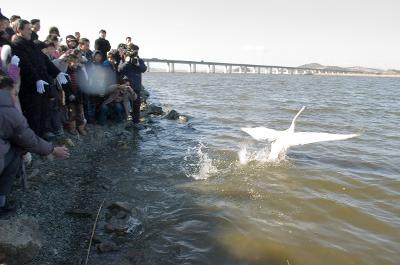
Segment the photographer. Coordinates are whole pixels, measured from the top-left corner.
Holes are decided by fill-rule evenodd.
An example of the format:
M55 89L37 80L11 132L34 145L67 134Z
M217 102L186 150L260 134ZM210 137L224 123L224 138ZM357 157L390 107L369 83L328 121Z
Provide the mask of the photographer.
M137 96L136 100L132 101L132 119L134 123L139 123L140 113L140 106L141 102L140 93L142 85L142 73L146 72L147 68L144 62L139 56L138 51L139 53L139 47L133 44L129 44L123 54L123 59L120 64L118 68L119 74L126 76L129 80L130 84Z

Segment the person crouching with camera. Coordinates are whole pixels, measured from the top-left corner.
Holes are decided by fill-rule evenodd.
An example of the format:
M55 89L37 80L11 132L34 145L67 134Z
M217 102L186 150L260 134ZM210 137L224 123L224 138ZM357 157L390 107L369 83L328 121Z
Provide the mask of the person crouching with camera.
M126 76L129 80L130 84L137 96L135 100L132 103L132 121L135 123L139 123L140 115L140 108L141 100L140 93L142 86L142 73L147 72L147 67L144 62L139 56L139 46L131 44L126 47L128 48L123 52L123 59L119 65L118 70L122 76Z

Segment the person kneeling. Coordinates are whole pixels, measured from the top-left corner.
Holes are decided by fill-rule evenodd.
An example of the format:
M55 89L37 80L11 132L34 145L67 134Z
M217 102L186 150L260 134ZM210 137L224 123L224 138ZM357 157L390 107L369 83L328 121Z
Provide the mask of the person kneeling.
M136 100L137 96L133 89L131 87L128 80L125 76L119 85L113 85L109 88L114 92L111 92L107 99L104 101L100 107L98 123L101 125L104 125L109 114L113 112L115 116L115 121L120 124L122 121L127 119L130 109L130 102Z
M22 166L22 154L29 152L35 153L41 155L47 155L52 154L58 158L65 159L69 157L69 152L67 148L63 147L55 147L50 143L44 140L38 136L30 129L26 119L16 107L17 97L17 93L12 79L0 73L0 216L14 210L7 203L6 197L11 191L13 180L20 174Z

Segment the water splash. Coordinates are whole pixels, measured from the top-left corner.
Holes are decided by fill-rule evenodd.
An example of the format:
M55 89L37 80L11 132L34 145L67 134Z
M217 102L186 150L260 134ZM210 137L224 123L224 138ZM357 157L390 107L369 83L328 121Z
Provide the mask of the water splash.
M248 146L243 144L238 152L238 155L240 164L245 165L250 162L253 161L264 162L262 163L268 162L269 148L265 147L259 150L248 150Z
M213 164L213 160L211 159L206 151L206 147L203 143L199 142L198 146L188 148L187 152L184 158L185 163L184 167L185 167L186 176L198 180L202 180L207 179L213 174L217 172L217 167Z

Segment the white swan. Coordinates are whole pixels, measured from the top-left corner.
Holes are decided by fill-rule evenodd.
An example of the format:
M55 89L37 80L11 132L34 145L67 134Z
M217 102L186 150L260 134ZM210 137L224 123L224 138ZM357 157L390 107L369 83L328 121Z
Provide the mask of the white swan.
M327 141L343 140L359 136L359 134L333 134L327 133L305 132L295 132L295 124L296 120L301 113L305 109L304 105L298 113L297 113L292 122L290 127L286 130L282 131L278 131L273 129L269 129L264 127L248 128L241 128L241 130L247 133L255 139L259 141L268 140L271 144L271 149L268 157L268 161L275 161L279 160L283 158L290 147L298 145L302 145L311 143Z

